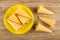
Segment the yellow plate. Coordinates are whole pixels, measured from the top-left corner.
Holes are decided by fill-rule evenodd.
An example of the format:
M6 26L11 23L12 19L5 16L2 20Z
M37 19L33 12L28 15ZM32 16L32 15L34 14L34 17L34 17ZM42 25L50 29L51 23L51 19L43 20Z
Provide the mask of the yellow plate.
M17 4L18 5L15 5L9 8L8 9L5 14L4 17L4 23L7 29L11 32L15 34L23 34L27 32L32 28L34 21L34 17L32 11L27 7L26 6ZM8 17L12 14L14 14L14 13L17 8L21 8L22 9L29 14L32 18L30 23L23 26L22 25L22 29L21 27L17 32L11 27L13 26L10 26L7 22Z

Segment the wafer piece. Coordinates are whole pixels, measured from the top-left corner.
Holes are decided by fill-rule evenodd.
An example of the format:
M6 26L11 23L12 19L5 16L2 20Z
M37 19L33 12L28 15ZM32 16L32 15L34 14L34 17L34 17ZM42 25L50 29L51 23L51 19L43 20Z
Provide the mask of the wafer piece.
M18 16L18 17L22 24L24 24L28 22L29 20L30 19L19 15Z
M36 27L36 31L40 31L45 32L52 33L52 31L46 27L39 23L37 23Z
M16 13L22 16L30 18L32 17L26 13L23 9L19 8L17 8L16 11Z
M18 19L15 14L13 14L6 20L10 20L17 23L21 24L19 20Z
M53 19L48 18L44 17L39 17L40 21L41 20L50 26L54 26L55 22L55 20Z
M23 26L21 25L16 23L9 20L6 21L17 31Z
M40 5L38 8L37 13L44 14L55 14L53 12L47 9Z

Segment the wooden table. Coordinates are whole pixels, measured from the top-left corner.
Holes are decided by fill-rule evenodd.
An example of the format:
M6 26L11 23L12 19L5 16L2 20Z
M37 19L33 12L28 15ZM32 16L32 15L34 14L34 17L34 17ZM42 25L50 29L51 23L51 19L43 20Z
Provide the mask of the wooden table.
M60 40L60 0L0 0L0 40ZM48 17L50 17L56 20L56 25L54 26L55 27L49 28L55 32L52 33L48 33L40 32L36 32L35 29L32 28L29 32L23 35L18 35L10 33L5 27L3 21L4 18L3 17L5 13L6 9L9 9L7 8L11 6L15 4L23 4L31 8L31 9L35 15L37 15L35 11L38 5L40 5L40 4L53 11L55 14L51 16L49 14ZM41 15L44 16L48 16L46 15ZM35 16L35 18L36 18L36 17ZM36 19L35 20L36 22Z

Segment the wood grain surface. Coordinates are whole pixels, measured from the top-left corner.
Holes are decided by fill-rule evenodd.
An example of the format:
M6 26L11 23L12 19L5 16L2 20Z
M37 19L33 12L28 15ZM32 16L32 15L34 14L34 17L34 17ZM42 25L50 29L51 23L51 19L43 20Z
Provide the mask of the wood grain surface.
M0 0L0 40L60 40L60 0ZM15 5L16 4L23 4L29 7L33 12L33 13L35 16L35 22L39 22L37 20L37 16L35 15L41 16L47 16L45 17L49 16L47 17L52 18L56 20L56 23L54 27L53 27L49 29L53 30L53 33L48 33L40 32L36 32L35 29L32 28L29 32L23 35L18 35L10 33L5 27L3 21L4 17L3 19L5 12L8 8L9 7L13 5ZM42 5L48 9L54 12L56 14L52 15L41 15L36 13L36 9L38 5Z

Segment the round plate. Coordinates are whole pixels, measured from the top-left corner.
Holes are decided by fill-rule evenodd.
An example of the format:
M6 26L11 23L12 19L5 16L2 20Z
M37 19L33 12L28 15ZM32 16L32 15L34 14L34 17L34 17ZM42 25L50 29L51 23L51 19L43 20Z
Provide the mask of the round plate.
M13 6L12 6L9 8L8 9L5 14L4 17L4 23L7 29L11 32L15 34L23 34L27 32L32 28L34 21L34 16L31 10L27 7L23 5L18 4ZM31 22L23 26L16 32L12 27L12 26L9 25L7 21L7 20L11 14L15 14L14 13L17 8L21 8L22 9L26 12L31 16Z

